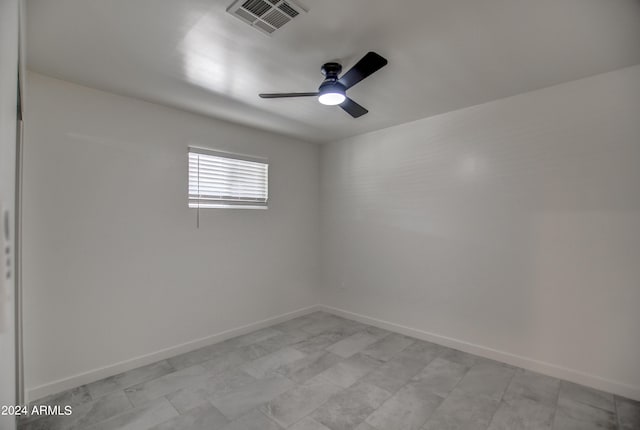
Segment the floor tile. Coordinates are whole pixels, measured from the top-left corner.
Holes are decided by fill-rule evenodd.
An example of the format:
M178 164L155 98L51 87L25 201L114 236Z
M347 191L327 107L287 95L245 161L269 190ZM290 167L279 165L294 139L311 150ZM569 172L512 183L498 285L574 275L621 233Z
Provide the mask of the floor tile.
M65 406L74 406L93 400L87 387L84 385L79 387L39 399L36 400L30 403L30 406L38 405Z
M378 341L378 339L375 335L364 332L359 332L341 340L327 348L327 350L335 354L344 358L347 358L363 350L372 344Z
M233 348L224 342L223 342L210 345L191 351L172 357L167 360L175 370L180 370L218 357L223 354L232 350Z
M381 365L381 362L370 357L361 354L357 354L332 366L318 375L318 377L324 378L328 381L344 388L350 387L352 385L377 367Z
M256 348L249 348L250 346L274 336L281 335L281 332L271 328L261 329L261 330L211 345L173 357L168 360L173 367L177 370L223 357L237 350L242 350L246 353ZM268 352L264 352L260 355L264 355ZM258 358L258 356L254 356L253 359Z
M514 368L502 365L496 362L479 362L471 368L457 385L456 389L475 396L487 396L496 401L500 401L515 372Z
M221 395L232 392L242 387L244 387L257 381L258 380L240 369L236 369L231 371L216 375L204 380L200 386L210 395Z
M360 323L356 323L354 324L359 324L364 327L361 330L376 337L380 339L389 335L393 333L392 332L388 330L373 326L361 324ZM344 321L349 321L350 323L354 323L353 321L346 320Z
M436 358L431 362L419 373L413 377L411 383L419 387L425 392L430 392L444 398L449 394L464 376L468 370L466 366L440 358Z
M428 365L427 357L421 356L416 356L412 354L400 354L394 358L379 366L363 378L363 382L372 384L389 392L394 393L407 383L412 378Z
M366 421L359 424L359 425L354 428L354 430L381 430L376 428L375 428L369 424Z
M442 347L440 354L440 357L448 360L454 362L464 365L468 367L472 367L478 361L479 357L465 352L450 348Z
M221 395L239 389L257 380L255 378L238 369L227 372L206 378L188 387L172 393L166 396L173 406L181 413L203 404L209 403L209 397L213 394Z
M420 340L416 340L415 342L400 352L398 355L404 357L411 357L426 364L430 362L442 353L442 347L433 343Z
M607 429L613 429L617 426L615 413L602 409L577 401L570 397L563 397L561 392L556 413L556 416L560 415L587 423L597 425Z
M345 334L345 337L349 336L356 333L364 330L368 333L380 339L384 336L379 329L372 328L369 326L354 321L344 320L341 324L334 328L323 333L332 333Z
M133 405L137 406L152 400L186 387L197 382L208 375L206 371L201 365L196 365L163 376L159 378L129 387L125 391Z
M274 352L278 350L291 345L308 339L314 336L300 329L291 329L289 332L283 333L253 344L254 346L259 347L268 353Z
M165 396L176 410L181 414L185 413L193 409L210 403L208 398L209 394L204 388L198 386L194 387L185 388L169 394Z
M224 430L281 430L283 428L268 418L261 412L256 409L240 417L221 429Z
M388 430L420 430L425 422L441 403L443 398L430 392L426 392L415 385L409 384L401 389L368 417L366 422L376 428Z
M305 417L290 428L289 430L330 430L325 426L320 423L309 417Z
M575 419L563 414L556 413L553 425L551 430L604 430L608 429L611 430L616 428L614 427L604 427L597 423L591 422L587 422Z
M316 335L338 328L345 323L343 323L342 319L336 317L332 315L328 315L321 318L311 320L305 324L304 324L299 328L313 335Z
M276 373L286 377L297 383L303 383L308 380L324 371L343 360L343 358L329 352L321 351L309 355L299 360L282 366L276 370Z
M144 405L99 423L93 426L87 427L82 430L147 430L156 425L178 416L177 412L165 398L161 398L151 401Z
M293 387L294 383L286 378L280 377L272 377L274 378L260 379L222 393L218 392L212 393L209 398L213 405L219 409L228 419L233 420L253 409L275 398Z
M86 386L90 393L91 397L95 399L104 395L112 393L146 381L152 380L172 372L176 370L168 361L164 360L134 369L91 383Z
M180 415L151 428L151 430L220 430L229 422L223 414L210 404L205 404L192 409L187 413Z
M60 430L64 429L64 417L59 417L43 416L35 417L33 416L29 417L21 416L17 421L17 428L20 430Z
M332 396L342 390L342 388L319 378L314 378L306 383L293 388L277 397L260 408L269 417L285 428L290 426L298 421L305 416L312 412Z
M362 353L378 360L387 361L400 352L415 342L416 340L399 334L391 334L367 347Z
M484 396L474 396L455 389L442 403L428 420L422 430L486 430L494 414L498 408L499 402L488 397Z
M307 325L299 327L303 330L315 335L323 333L334 332L339 332L346 333L349 335L353 334L367 328L367 325L340 317L335 315L328 314L322 318L318 320L311 326Z
M358 384L335 395L319 408L311 414L311 417L332 430L351 430L363 421L392 394L371 384Z
M627 399L616 396L615 400L619 423L619 430L636 430L640 429L640 402Z
M211 359L200 363L210 374L217 374L232 370L269 354L269 352L256 344L252 344L227 351L219 353Z
M371 334L378 335L380 334L382 330L372 326L353 320L339 316L333 314L333 317L341 321L340 327L355 330L354 333L358 331L365 330L369 331ZM388 331L384 330L386 333L390 333Z
M300 342L290 345L294 348L304 353L310 354L325 350L325 349L339 341L351 335L352 333L341 330L335 330L317 335Z
M613 395L602 391L565 381L561 383L560 393L559 398L571 399L577 402L581 403L601 409L613 412L615 408Z
M102 396L96 400L82 403L73 407L73 414L65 416L45 416L29 422L21 427L21 430L34 430L38 429L55 430L65 430L82 429L133 409L123 390Z
M556 406L560 387L560 380L533 372L522 369L518 369L504 395L504 401L520 398L525 398L539 402L548 406Z
M283 333L271 327L267 327L247 334L230 339L223 343L232 347L240 347L260 342L275 336L281 335Z
M278 324L271 326L271 328L279 331L285 333L291 330L299 330L303 325L307 324L315 318L308 315L303 316L288 320Z
M243 370L247 373L259 379L268 377L275 376L277 370L286 365L297 361L305 357L305 354L295 349L287 347L250 362L243 366Z
M523 397L511 399L508 403L503 401L494 416L488 430L549 430L551 429L555 408Z

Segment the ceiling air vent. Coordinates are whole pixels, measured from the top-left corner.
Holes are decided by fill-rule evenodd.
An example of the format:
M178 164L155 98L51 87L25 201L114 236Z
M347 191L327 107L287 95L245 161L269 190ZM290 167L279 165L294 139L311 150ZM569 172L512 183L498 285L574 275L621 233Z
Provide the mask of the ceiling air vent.
M275 32L297 16L307 11L292 0L236 0L227 10L228 12L262 32L269 35Z

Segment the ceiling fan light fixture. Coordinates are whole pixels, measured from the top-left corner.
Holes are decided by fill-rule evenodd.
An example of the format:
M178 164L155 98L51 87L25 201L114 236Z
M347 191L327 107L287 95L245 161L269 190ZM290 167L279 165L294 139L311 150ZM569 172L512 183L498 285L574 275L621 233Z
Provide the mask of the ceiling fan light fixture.
M329 83L325 82L321 86L319 90L319 95L318 100L321 104L326 105L332 106L342 104L346 99L346 90L342 84L335 82Z
M334 105L338 105L344 102L346 98L345 94L340 92L327 92L319 95L318 100L321 104L326 105L332 106Z

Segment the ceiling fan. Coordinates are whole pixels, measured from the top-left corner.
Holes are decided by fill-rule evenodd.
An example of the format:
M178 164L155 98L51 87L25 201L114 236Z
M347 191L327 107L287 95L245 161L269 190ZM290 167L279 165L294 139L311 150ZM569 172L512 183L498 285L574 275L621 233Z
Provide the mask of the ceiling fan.
M330 62L323 65L321 70L326 79L321 84L317 92L285 93L264 93L258 95L262 98L318 97L318 101L322 104L327 105L338 105L355 119L367 113L369 111L345 95L346 91L361 81L374 73L383 67L388 63L386 59L374 52L369 52L361 59L348 71L339 78L342 68L341 64L334 62Z

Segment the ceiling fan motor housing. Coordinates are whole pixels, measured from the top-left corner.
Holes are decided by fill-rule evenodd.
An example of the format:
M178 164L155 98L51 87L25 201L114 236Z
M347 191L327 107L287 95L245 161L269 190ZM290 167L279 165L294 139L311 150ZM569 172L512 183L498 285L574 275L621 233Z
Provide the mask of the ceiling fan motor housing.
M321 69L322 74L328 79L338 80L338 75L342 72L342 68L341 64L334 62L328 62L330 63L325 63L321 68Z
M320 86L318 91L320 95L330 93L346 94L346 87L338 81L338 77L342 70L342 67L339 63L331 62L323 65L321 69L322 72L325 77L325 79Z
M337 93L346 94L346 87L336 80L332 80L326 79L320 86L318 90L319 94L329 93L329 92L333 93Z

